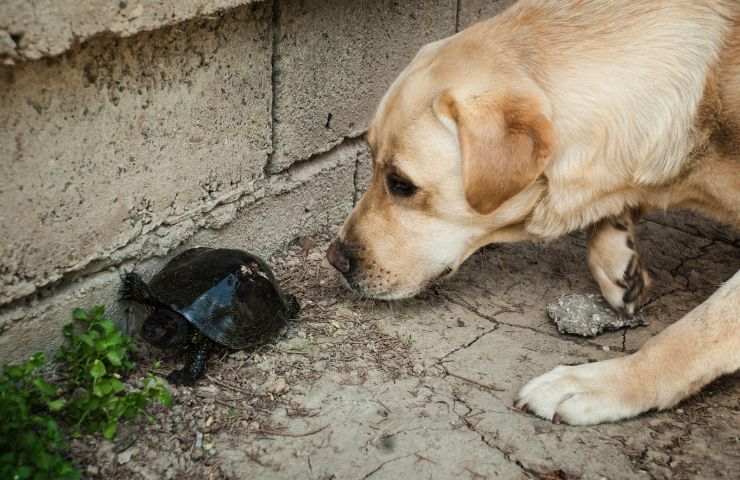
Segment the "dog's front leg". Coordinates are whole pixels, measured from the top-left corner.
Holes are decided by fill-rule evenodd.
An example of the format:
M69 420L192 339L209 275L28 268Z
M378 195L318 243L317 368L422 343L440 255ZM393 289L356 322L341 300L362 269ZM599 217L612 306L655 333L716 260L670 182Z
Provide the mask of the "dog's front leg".
M580 425L613 421L634 416L649 410L670 408L717 377L740 369L740 271L706 301L677 322L649 341L635 354L609 360L576 366L560 366L526 384L519 393L516 406L528 410L543 418Z
M613 308L622 313L633 315L643 301L650 284L650 277L642 263L636 245L635 224L640 214L634 210L629 210L620 215L603 220L592 227L589 238L588 263L593 276L599 285L603 296Z

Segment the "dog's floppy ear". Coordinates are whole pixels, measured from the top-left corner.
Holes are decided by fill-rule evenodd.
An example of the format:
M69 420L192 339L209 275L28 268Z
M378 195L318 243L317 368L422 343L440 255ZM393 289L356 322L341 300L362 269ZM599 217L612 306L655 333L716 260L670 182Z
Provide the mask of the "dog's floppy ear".
M554 135L551 123L541 110L535 100L524 96L513 96L503 97L486 94L459 100L449 91L445 91L435 99L433 107L439 120L457 135L462 157L462 173L466 198L471 207L480 214L488 214L532 183L545 169L554 147Z

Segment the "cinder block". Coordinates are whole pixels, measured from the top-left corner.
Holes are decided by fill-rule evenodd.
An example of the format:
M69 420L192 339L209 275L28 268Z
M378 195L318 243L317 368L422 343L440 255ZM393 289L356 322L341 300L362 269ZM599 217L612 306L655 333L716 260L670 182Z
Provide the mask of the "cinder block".
M238 207L232 204L216 209L212 214L224 209L233 221L223 225L215 224L210 228L190 229L189 233L194 235L180 249L196 246L227 247L245 249L267 258L280 252L294 238L333 228L349 214L355 194L354 169L359 159L367 154L364 145L356 141L341 145L315 161L266 182L256 200ZM5 362L22 360L35 351L53 352L62 341L61 327L70 320L71 309L99 304L105 305L110 317L123 328L133 333L135 319L126 314L126 306L119 303L117 297L120 276L117 270L110 269L56 290L53 296L25 305L0 311L0 361ZM134 269L148 278L175 254L170 251L165 255L143 261L131 261L119 268L126 270Z
M340 224L352 209L356 195L355 168L363 160L367 161L367 149L360 140L346 142L309 163L294 167L287 173L271 179L265 190L264 196L258 201L239 212L235 220L220 230L204 230L195 235L191 242L195 245L213 246L224 245L253 251L265 255L279 254L279 249L295 238L315 233Z
M275 152L269 171L281 171L297 161L304 160L319 152L326 151L346 138L360 135L364 130L382 95L397 75L412 58L421 45L454 33L456 6L455 0L370 1L321 0L282 0L278 5L278 25L275 62Z
M144 31L149 31L254 2L259 0L111 0L4 0L0 4L0 64L8 65L20 61L35 60L45 57L58 55L96 35L106 34L112 36L125 37Z
M488 19L496 15L513 4L517 0L460 0L460 8L458 21L459 31L479 21Z
M190 21L169 28L124 39L101 39L63 56L0 70L0 276L0 306L31 294L38 289L80 272L87 274L104 269L123 248L140 258L159 252L151 246L163 240L175 247L191 229L177 229L186 223L199 224L205 212L248 187L255 178L261 177L271 145L271 8L258 4L237 9L209 20ZM137 252L129 248L148 234L155 237L158 226L169 226L174 237L143 242Z

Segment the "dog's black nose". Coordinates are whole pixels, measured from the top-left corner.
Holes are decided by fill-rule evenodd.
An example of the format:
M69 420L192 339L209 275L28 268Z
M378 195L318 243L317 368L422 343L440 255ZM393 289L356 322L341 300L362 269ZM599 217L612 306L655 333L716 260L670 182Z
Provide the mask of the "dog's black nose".
M345 275L350 272L352 268L352 260L347 248L339 239L335 239L330 245L326 255L329 262L332 266Z

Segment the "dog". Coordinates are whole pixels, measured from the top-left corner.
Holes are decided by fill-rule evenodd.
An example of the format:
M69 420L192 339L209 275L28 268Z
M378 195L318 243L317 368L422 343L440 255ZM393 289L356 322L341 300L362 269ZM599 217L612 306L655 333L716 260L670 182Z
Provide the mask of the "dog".
M648 0L629 2L602 0L521 0L497 16L422 48L383 96L366 135L374 163L371 183L329 247L326 255L351 289L367 297L390 300L413 296L438 279L453 274L469 255L488 243L552 239L578 229L589 229L588 265L606 300L618 311L634 314L651 280L636 247L635 222L644 211L688 208L734 227L740 227L740 3L735 0ZM530 381L519 391L514 405L547 419L581 425L628 419L648 410L669 408L720 376L740 369L740 270L700 306L647 342L638 352L619 358L576 366L561 366Z

